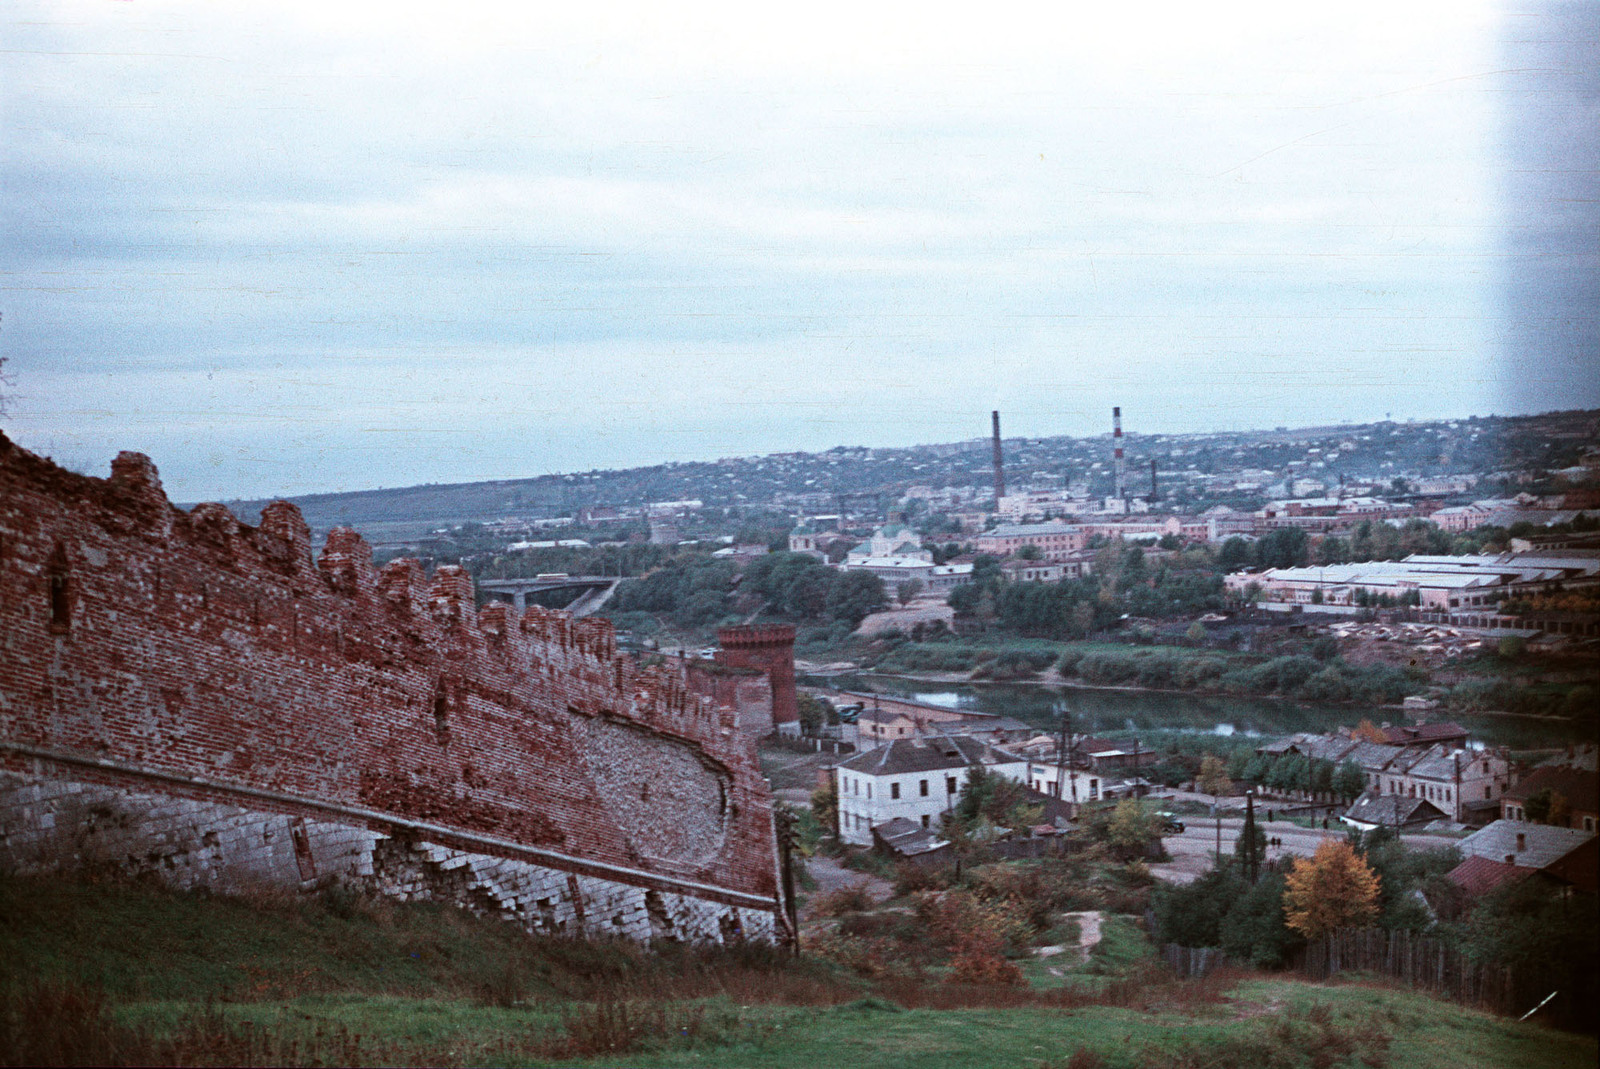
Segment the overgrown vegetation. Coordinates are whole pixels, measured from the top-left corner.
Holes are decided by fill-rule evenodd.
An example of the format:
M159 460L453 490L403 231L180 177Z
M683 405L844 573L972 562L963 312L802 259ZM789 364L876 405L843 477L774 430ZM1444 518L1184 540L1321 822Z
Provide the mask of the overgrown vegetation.
M985 977L950 980L946 971L869 977L809 955L798 960L757 949L705 951L531 938L511 926L441 907L371 902L353 897L241 899L169 892L116 882L82 883L0 880L0 1061L10 1064L326 1065L333 1064L744 1066L836 1065L968 1069L991 1066L1337 1065L1350 1060L1438 1069L1523 1064L1568 1068L1593 1064L1594 1042L1495 1019L1405 992L1349 985L1324 987L1224 974L1181 982L1150 961L1148 945L1132 920L1109 919L1095 962L1048 989ZM862 939L895 920L881 908L849 922ZM975 881L1012 890L1007 866L978 867ZM990 902L973 886L972 903Z

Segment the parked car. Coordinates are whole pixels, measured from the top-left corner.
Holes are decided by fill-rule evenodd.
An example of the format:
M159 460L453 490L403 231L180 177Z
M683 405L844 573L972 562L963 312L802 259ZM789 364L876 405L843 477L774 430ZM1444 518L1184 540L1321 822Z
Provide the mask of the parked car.
M1162 821L1162 830L1163 834L1182 834L1185 830L1185 824L1180 820L1176 819L1174 815L1169 813L1159 813L1158 815Z

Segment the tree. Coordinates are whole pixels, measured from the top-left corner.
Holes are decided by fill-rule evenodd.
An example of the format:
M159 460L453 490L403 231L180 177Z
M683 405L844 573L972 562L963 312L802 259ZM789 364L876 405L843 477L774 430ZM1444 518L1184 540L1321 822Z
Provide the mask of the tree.
M886 600L883 580L878 576L867 571L856 570L845 572L829 594L827 602L828 611L834 618L857 626L865 616L885 608Z
M924 585L921 579L912 578L899 582L896 587L896 596L902 606L906 606L922 592Z
M1284 910L1287 926L1311 940L1340 928L1367 926L1377 919L1381 883L1378 877L1346 840L1324 839L1311 859L1298 862L1285 881Z
M1232 794L1233 786L1227 775L1225 763L1218 757L1209 753L1204 755L1197 780L1197 787L1202 792L1217 798L1224 794Z
M838 797L834 783L830 781L827 785L820 787L813 791L810 797L811 811L816 823L830 834L836 834L838 830Z
M1267 835L1255 822L1253 806L1247 806L1245 824L1235 844L1235 854L1247 879L1254 883L1259 871L1260 860L1265 856L1267 846Z
M1189 626L1185 633L1185 637L1188 642L1193 645L1200 645L1205 642L1207 634L1204 624L1197 620Z
M1020 560L1036 561L1042 558L1042 553L1038 546L1032 544L1028 544L1019 548L1015 553L1015 557Z
M1236 897L1218 925L1218 942L1231 961L1250 964L1259 968L1272 968L1283 964L1288 955L1302 940L1286 926L1284 916L1285 875L1281 873L1264 873L1255 887L1247 889Z
M1107 825L1107 839L1117 854L1123 857L1136 857L1146 853L1151 843L1160 841L1162 826L1162 819L1139 802L1131 798L1120 801L1115 808Z
M1239 877L1230 863L1212 869L1187 885L1158 885L1151 897L1161 939L1192 947L1219 946L1221 923L1233 906L1248 892L1248 886Z
M1240 570L1250 562L1252 557L1250 544L1244 539L1238 536L1232 536L1223 543L1217 559L1218 567L1224 572L1232 572Z
M1347 759L1338 768L1333 777L1333 791L1340 798L1347 802L1352 801L1366 790L1366 775L1361 766L1351 759Z
M1387 742L1383 732L1372 723L1370 719L1362 719L1352 733L1352 737L1379 744L1383 744Z
M1304 566L1308 561L1307 535L1304 529L1298 527L1275 528L1259 539L1255 547L1257 563L1261 568L1283 568Z
M797 710L802 732L806 735L814 736L820 733L820 728L830 720L831 707L828 702L813 695L801 693L797 697Z
M1216 822L1216 857L1220 865L1221 847L1220 811L1216 805L1221 794L1232 794L1233 786L1227 775L1224 762L1214 754L1204 754L1197 779L1198 790L1213 795L1213 806Z

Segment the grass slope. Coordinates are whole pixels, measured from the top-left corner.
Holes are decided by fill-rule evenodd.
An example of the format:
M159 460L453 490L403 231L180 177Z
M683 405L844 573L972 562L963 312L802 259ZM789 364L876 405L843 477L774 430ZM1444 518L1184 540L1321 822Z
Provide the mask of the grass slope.
M1410 1066L1461 1069L1476 1066L1592 1066L1595 1040L1506 1021L1405 991L1358 984L1314 985L1257 976L1178 984L1152 973L1136 927L1112 925L1091 975L1049 991L988 990L936 983L868 983L822 963L759 953L647 953L631 946L531 939L509 925L440 907L326 899L246 899L180 894L115 882L72 884L0 878L0 1063L371 1064L733 1066L813 1065L967 1067Z

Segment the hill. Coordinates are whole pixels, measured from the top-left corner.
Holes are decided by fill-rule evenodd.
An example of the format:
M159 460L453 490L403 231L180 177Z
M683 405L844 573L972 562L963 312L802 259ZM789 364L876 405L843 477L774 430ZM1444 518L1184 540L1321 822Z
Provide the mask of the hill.
M6 1064L590 1064L744 1066L1133 1067L1240 1066L1577 1067L1595 1064L1595 1040L1515 1023L1393 988L1360 984L1316 985L1245 975L1181 982L1148 968L1041 989L907 979L865 980L811 958L794 959L755 949L699 952L530 938L505 924L434 906L357 900L336 893L314 898L252 899L183 894L118 882L74 883L0 877L1 1057Z
M877 500L877 513L910 486L989 488L993 477L987 438L963 442L894 448L839 447L820 453L789 453L493 481L311 495L293 498L315 531L343 523L362 529L373 541L414 537L432 527L495 519L567 516L586 506L636 507L653 501L700 500L710 508L785 507L832 512L842 495ZM1297 473L1336 483L1340 476L1389 484L1394 478L1545 470L1573 465L1597 440L1597 412L1571 412L1529 416L1177 435L1145 435L1131 423L1125 440L1130 487L1143 494L1151 460L1157 462L1162 500L1174 508L1220 500L1214 477L1231 472ZM1092 437L1010 438L1003 442L1009 485L1077 483L1097 495L1111 492L1110 434ZM266 501L234 501L229 507L252 523Z

